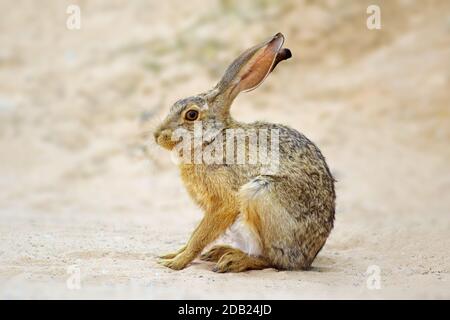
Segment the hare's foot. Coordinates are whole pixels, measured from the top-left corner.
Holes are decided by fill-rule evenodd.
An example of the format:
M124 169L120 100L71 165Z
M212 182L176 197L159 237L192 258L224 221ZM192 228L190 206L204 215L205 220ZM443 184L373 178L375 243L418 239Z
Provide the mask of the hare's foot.
M222 256L227 252L235 250L235 249L230 246L226 245L217 245L215 246L214 246L209 250L201 255L200 258L201 260L206 261L216 262L219 261Z
M186 249L186 245L184 245L184 246L180 248L180 249L175 252L166 254L159 256L159 258L164 259L172 259L174 258L181 253Z
M174 270L180 270L185 268L193 259L188 255L184 254L185 252L178 254L175 258L169 259L162 259L158 261L158 263Z
M238 249L232 249L224 254L217 263L213 270L215 272L223 273L226 272L240 272L248 270L258 270L263 269L269 267L269 264L261 258L257 257L250 256Z

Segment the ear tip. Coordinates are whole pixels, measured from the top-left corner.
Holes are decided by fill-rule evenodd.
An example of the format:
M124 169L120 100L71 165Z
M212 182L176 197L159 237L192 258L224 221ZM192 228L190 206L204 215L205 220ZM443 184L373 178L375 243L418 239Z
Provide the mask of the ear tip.
M278 32L267 42L266 41L265 45L270 44L272 44L274 49L277 51L281 50L281 48L285 40L285 39L282 33Z

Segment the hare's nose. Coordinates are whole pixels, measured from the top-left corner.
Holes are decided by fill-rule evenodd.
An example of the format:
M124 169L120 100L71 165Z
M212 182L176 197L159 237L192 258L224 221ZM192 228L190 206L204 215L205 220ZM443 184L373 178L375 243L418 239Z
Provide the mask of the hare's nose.
M171 134L171 131L167 129L163 129L165 130L158 130L154 132L155 141L158 142L159 138L164 139L170 138Z

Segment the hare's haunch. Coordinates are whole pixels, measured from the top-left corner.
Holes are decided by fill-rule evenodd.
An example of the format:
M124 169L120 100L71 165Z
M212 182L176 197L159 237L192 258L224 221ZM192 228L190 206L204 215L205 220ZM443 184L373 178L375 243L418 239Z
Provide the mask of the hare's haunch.
M283 48L284 36L280 32L270 39L245 51L229 66L219 83L211 90L176 102L172 107L169 114L154 133L157 144L176 153L183 182L193 200L204 210L204 217L185 246L176 252L162 256L161 264L176 270L182 269L202 253L205 248L228 230L236 237L234 246L217 245L200 256L202 260L215 262L214 272L233 272L270 267L281 269L304 269L309 267L323 246L333 227L335 208L334 180L319 149L301 133L287 126L262 122L242 123L235 120L230 116L230 107L235 97L241 92L249 91L259 86L278 63L291 57L291 50Z

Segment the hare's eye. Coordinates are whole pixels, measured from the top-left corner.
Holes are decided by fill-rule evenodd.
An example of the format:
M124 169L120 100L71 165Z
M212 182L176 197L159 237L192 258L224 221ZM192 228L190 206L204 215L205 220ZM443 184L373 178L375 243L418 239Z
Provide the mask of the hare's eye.
M185 115L185 119L190 121L194 121L198 118L199 114L200 113L196 110L189 110Z

